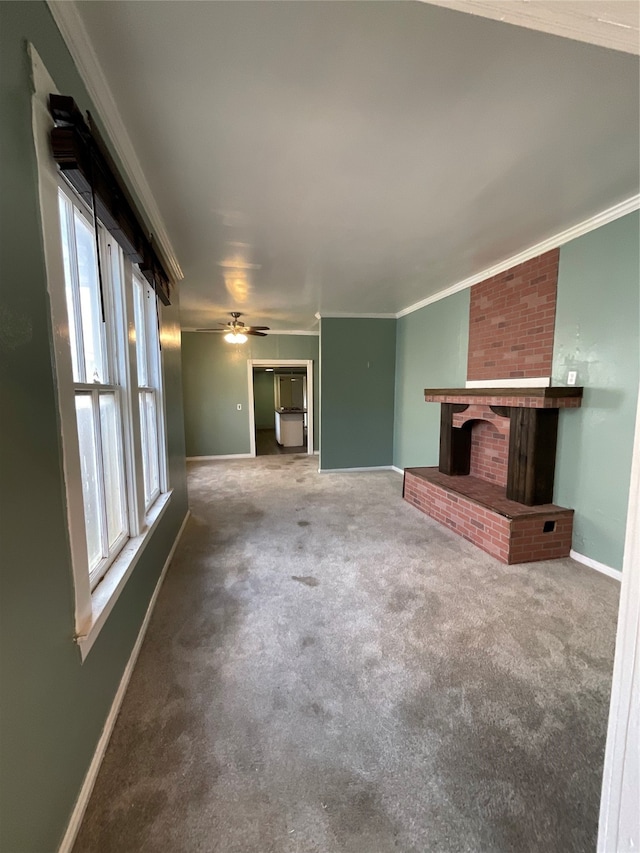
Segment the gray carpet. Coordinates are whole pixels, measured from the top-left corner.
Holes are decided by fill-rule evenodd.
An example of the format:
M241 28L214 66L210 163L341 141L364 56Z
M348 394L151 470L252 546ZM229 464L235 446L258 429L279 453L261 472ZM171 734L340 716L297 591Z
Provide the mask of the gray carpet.
M153 851L172 853L407 853L477 851L594 851L595 843L619 584L569 560L505 567L401 501L401 477L394 473L317 474L317 457L284 456L226 462L193 463L190 467L191 520L168 573L75 848L75 853Z

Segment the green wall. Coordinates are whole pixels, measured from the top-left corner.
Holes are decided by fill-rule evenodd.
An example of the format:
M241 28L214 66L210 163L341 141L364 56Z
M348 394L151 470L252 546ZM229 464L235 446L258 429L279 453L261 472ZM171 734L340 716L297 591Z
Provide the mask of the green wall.
M396 319L348 319L322 318L321 323L321 410L320 465L322 470L353 467L390 466L393 459L393 429Z
M2 271L0 302L0 382L2 422L1 469L3 492L0 516L2 549L0 572L0 668L2 707L0 722L0 849L9 853L53 853L61 840L162 567L187 510L181 404L181 378L177 306L163 313L166 330L164 349L171 482L174 492L169 508L83 665L73 639L74 610L57 405L51 356L51 333L36 179L37 173L31 122L30 68L25 41L32 41L61 92L73 95L81 109L94 109L44 2L0 2L0 144L5 167L0 172L0 267Z
M470 290L464 290L432 304L399 319L397 331L395 411L394 465L400 468L438 464L439 448L440 405L424 403L424 388L429 387L463 387L466 380Z
M254 371L255 424L257 429L275 429L275 407L274 384L274 374L258 371Z
M578 384L586 386L581 409L561 411L554 499L556 503L575 508L573 548L580 553L614 568L621 568L623 552L639 375L640 276L639 261L639 214L633 213L561 247L553 367L553 384L565 384L568 370L577 370Z
M250 436L247 359L312 359L314 374L314 447L318 448L318 400L319 396L318 369L318 335L269 335L264 338L252 338L244 345L231 345L223 340L223 335L192 332L182 332L182 351L185 427L187 456L211 456L250 453ZM243 407L237 411L238 402Z

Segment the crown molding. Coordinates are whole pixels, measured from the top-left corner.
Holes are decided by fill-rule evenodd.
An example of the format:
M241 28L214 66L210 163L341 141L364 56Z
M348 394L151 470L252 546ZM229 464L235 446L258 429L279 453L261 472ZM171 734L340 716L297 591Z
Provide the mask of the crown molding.
M319 312L314 315L318 319L397 319L397 314L393 313L360 313L338 312Z
M542 241L515 255L474 275L451 285L393 314L351 313L331 313L318 312L314 315L318 320L325 318L359 318L398 319L483 281L524 262L567 243L639 209L640 209L640 194L635 194L627 199Z
M320 333L319 330L283 330L271 329L268 333L269 336L276 335L289 335L312 336L319 336Z
M591 44L636 55L640 53L638 34L638 16L631 3L588 2L580 4L565 4L554 2L514 2L510 0L422 0L430 4L465 13L476 15L496 21ZM621 14L620 5L626 6L625 14Z
M284 330L272 329L268 331L267 336L282 335L315 336L319 336L319 330ZM218 329L203 329L192 327L182 327L180 332L196 332L208 334L219 334L228 332L229 330L224 328Z
M116 103L101 66L92 48L89 36L75 3L68 0L46 0L50 11L97 111L111 145L121 162L131 186L142 206L152 232L154 243L168 266L170 274L176 281L185 278L183 274L158 207L117 107Z
M640 194L636 194L628 199L601 212L585 220L534 245L520 253L509 258L468 278L454 284L428 297L401 310L395 315L398 319L483 281L546 252L559 247L573 240L639 209L640 205Z

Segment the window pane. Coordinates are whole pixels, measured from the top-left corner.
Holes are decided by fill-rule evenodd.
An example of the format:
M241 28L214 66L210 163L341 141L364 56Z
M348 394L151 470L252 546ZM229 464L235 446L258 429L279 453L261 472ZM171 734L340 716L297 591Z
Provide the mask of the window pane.
M102 341L102 316L95 250L95 238L92 231L79 214L74 214L81 313L86 375L86 382L96 382L107 383L109 378L107 374Z
M91 396L87 394L76 394L76 410L81 469L89 568L90 572L103 557L101 543L101 516L98 468L96 450L94 417Z
M58 197L62 244L65 282L65 288L70 344L74 381L79 382L83 380L78 360L78 336L77 331L78 319L76 313L71 265L71 238L68 215L70 211L70 205L63 194L59 193Z
M100 411L105 500L106 506L108 541L109 550L116 541L126 530L126 511L125 496L121 472L123 467L120 422L117 402L114 394L100 394Z
M149 379L149 385L157 388L157 381L155 378L154 367L157 367L159 351L159 321L157 309L157 301L155 293L150 285L146 285L146 291L147 347L147 360Z
M136 353L137 359L138 381L138 386L145 386L149 385L147 362L146 328L145 321L145 287L134 277L133 281L134 285L134 303L136 338Z
M141 421L144 483L145 491L145 504L148 504L150 500L159 489L159 462L158 445L157 414L155 393L143 391L140 395Z
M124 376L120 371L119 356L122 350L126 333L126 322L124 314L122 264L123 253L119 246L108 235L105 241L106 249L104 263L109 278L105 291L107 318L107 325L103 324L105 341L107 345L109 385L121 384Z
M146 393L146 406L147 410L146 423L148 436L149 454L149 481L150 487L149 491L151 495L159 490L158 438L157 421L156 398L155 393Z

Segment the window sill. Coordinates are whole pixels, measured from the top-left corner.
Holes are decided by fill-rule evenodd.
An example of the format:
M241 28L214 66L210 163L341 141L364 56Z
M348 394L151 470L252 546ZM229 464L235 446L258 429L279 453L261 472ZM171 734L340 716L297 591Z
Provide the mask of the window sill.
M83 663L88 654L146 547L150 538L158 526L170 503L172 490L158 497L146 516L146 528L139 536L129 539L121 552L91 595L91 603L92 613L91 620L75 638L79 648Z

